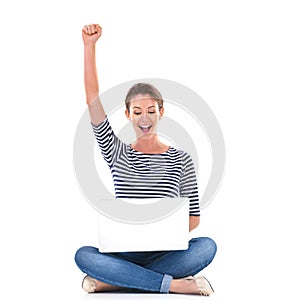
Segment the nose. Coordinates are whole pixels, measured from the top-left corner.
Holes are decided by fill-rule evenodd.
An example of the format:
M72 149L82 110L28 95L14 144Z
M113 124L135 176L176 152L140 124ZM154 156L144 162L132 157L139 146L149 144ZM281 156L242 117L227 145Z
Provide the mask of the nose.
M148 120L148 116L146 112L143 112L140 118L140 121L147 121Z

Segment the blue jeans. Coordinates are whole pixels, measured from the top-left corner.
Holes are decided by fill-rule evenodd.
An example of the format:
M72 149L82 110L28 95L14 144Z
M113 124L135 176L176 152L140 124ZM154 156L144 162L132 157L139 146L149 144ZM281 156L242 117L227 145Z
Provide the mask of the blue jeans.
M215 242L211 239L207 237L202 237L198 238L194 238L189 242L189 246L188 250L168 251L136 252L106 253L100 253L96 247L84 246L77 251L75 257L75 261L80 270L92 277L100 281L116 286L152 292L168 293L172 279L182 278L188 276L196 274L210 264L214 257L217 249Z

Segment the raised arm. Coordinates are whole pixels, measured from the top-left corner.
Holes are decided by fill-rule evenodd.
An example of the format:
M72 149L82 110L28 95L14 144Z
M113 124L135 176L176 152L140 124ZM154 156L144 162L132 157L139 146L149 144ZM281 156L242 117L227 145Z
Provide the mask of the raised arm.
M82 28L82 35L84 46L84 80L86 96L86 101L90 112L91 122L95 125L99 124L105 119L106 115L102 105L100 101L99 94L99 87L97 71L96 62L96 43L100 36L102 32L102 28L97 24L90 24L92 25L87 25Z

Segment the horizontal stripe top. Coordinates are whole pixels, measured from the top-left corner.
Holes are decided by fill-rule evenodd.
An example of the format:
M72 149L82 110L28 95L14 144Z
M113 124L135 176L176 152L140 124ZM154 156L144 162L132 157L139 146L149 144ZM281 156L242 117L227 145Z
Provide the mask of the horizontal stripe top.
M130 146L121 141L114 133L107 117L103 122L98 125L92 124L93 131L102 154L110 169L113 180L116 198L130 198L137 199L146 198L185 197L189 197L189 215L200 216L200 210L197 179L193 162L191 156L187 153L171 146L166 152L158 154L146 154L135 150Z

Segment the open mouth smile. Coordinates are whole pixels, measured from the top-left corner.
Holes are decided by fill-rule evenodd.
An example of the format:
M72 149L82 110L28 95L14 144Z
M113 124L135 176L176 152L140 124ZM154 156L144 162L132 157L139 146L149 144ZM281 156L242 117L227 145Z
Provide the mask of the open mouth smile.
M142 131L146 133L147 132L149 132L152 126L153 125L149 125L147 126L139 126L139 127Z

